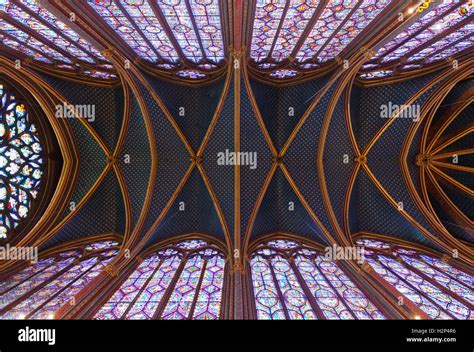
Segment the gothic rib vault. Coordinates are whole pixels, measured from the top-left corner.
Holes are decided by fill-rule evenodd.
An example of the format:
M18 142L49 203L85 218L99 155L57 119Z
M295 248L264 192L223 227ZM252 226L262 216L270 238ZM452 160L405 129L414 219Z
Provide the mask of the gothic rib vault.
M147 40L149 61L137 55L130 43L120 38L88 1L67 2L46 1L47 8L60 19L74 12L78 17L71 27L95 47L90 63L71 59L72 70L37 62L4 46L0 50L1 77L27 89L48 118L63 161L61 173L47 208L27 229L6 240L18 246L38 246L44 255L100 239L118 240L120 252L87 288L96 295L150 247L190 237L212 240L227 255L233 275L232 295L236 307L228 308L238 318L246 314L236 306L247 299L243 288L251 249L269 237L295 239L323 247L332 245L353 246L357 238L370 238L427 250L440 256L456 253L464 265L472 265L472 130L472 99L473 79L472 46L450 55L450 59L427 64L418 70L408 70L403 57L390 64L391 75L364 80L363 74L388 68L382 57L371 55L388 45L403 31L413 34L412 24L422 20L422 28L436 27L431 39L408 52L418 53L452 34L457 45L473 33L464 31L473 14L449 20L449 29L443 33L436 29L437 16L458 11L461 4L448 8L439 7L433 18L410 10L412 2L377 2L379 9L343 49L305 68L297 49L305 50L305 38L311 35L311 27L328 6L328 0L306 10L308 26L299 30L303 40L286 39L295 47L291 52L278 40L284 21L274 30L274 41L268 46L282 53L261 59L252 27L260 2L220 1L221 40L206 48L197 40L203 59L189 55L177 35L170 36L165 44L174 48L177 59L164 60L154 41ZM402 118L380 119L380 106L389 103L396 105L418 105L421 113L417 121ZM95 105L95 121L84 118L56 119L55 106L65 103L69 106ZM217 155L226 151L256 153L256 165L220 165ZM361 4L349 9L337 27L342 31L363 14ZM167 33L172 30L165 9L149 5ZM16 271L22 264L10 262L0 263L3 276ZM47 60L57 52L68 59L73 53L53 43ZM11 24L13 12L2 11L0 20ZM198 21L192 21L196 37L205 36ZM336 32L318 52L340 45L331 41ZM360 273L361 268L356 262L348 262L349 270ZM72 318L79 310L79 306L61 313ZM395 21L401 10L407 12L405 21ZM279 10L281 14L296 11L289 5ZM22 24L17 25L33 37L38 36ZM87 74L95 69L108 78ZM0 31L0 35L14 41L10 33ZM15 68L17 58L21 59L21 69ZM444 52L435 47L430 55ZM11 1L26 12L25 5ZM173 65L167 71L158 65ZM451 163L454 154L460 161ZM130 16L123 17L133 24Z

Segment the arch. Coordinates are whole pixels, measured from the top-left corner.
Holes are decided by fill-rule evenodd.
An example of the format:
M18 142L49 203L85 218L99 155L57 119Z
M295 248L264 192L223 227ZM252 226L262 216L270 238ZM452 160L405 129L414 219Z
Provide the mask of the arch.
M57 311L68 302L73 304L74 296L79 292L111 262L118 252L118 241L107 239L78 246L65 250L50 254L39 261L0 282L0 319L54 319Z
M94 315L94 319L103 320L121 319L125 320L148 319L179 320L187 319L206 320L212 320L222 318L225 281L227 270L227 262L225 253L220 246L204 238L190 237L182 240L177 240L156 246L144 253L144 259L139 259L137 264L128 270L120 286L108 299Z
M429 252L425 252L387 243L382 240L367 238L359 238L354 242L364 248L364 255L368 263L387 283L396 288L401 295L398 301L403 303L403 299L408 299L417 306L432 319L472 319L474 315L472 301L473 276L450 264L448 257L444 256L443 260L434 256Z
M252 297L254 303L256 318L261 319L385 319L386 315L361 291L335 261L329 259L322 252L321 247L311 246L292 239L277 238L267 240L256 245L249 257L249 277L251 277Z

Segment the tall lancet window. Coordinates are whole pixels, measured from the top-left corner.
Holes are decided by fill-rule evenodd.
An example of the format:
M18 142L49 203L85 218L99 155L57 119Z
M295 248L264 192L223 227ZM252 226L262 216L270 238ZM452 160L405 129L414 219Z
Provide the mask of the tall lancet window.
M115 256L118 252L117 241L102 241L88 245L83 248L59 253L38 262L5 280L0 282L0 319L55 319L55 313L63 306L70 303L72 298L97 276Z
M174 320L189 319L197 319L208 320L220 318L225 266L225 256L218 248L203 240L190 240L169 245L153 254L149 255L133 272L98 312L94 319L170 319Z
M378 50L374 57L362 66L360 78L365 79L373 79L386 77L394 74L423 68L430 64L439 63L446 59L456 57L467 52L474 44L472 19L474 10L466 1L447 0L436 3L432 2L424 15L402 31Z
M380 276L397 289L404 297L412 302L433 319L473 319L473 277L457 268L435 257L411 250L391 246L385 242L367 239L357 240L358 244L365 247L365 255L368 262Z
M336 262L326 259L324 254L294 241L284 240L273 240L258 246L250 258L250 267L257 317L259 319L385 319L384 315L351 280L341 269Z
M3 45L10 51L14 51L21 57L26 56L35 63L42 64L63 72L75 73L102 80L116 79L117 77L111 64L87 39L73 29L73 23L65 17L59 18L36 0L2 0L0 4L0 49Z
M319 1L315 0L295 0L277 1L257 0L255 4L255 15L253 20L252 33L249 53L251 61L257 68L265 70L274 70L269 76L279 79L295 78L302 71L316 68L340 55L392 2L388 0L374 0L364 1L350 0L346 1L340 0ZM295 69L288 69L288 64Z
M220 0L143 0L139 1L121 0L109 0L105 1L87 0L88 4L137 56L147 62L155 65L160 70L176 72L177 77L194 80L201 79L207 77L206 72L210 73L225 61L225 47L220 4Z

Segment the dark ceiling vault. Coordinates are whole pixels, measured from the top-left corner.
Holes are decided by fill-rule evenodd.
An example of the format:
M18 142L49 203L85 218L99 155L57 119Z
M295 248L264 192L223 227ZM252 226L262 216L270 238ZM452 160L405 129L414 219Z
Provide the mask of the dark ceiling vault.
M34 231L22 234L20 244L40 245L43 250L109 235L120 239L122 251L113 262L117 269L125 266L129 258L124 255L126 248L135 256L145 248L174 237L196 233L212 238L230 253L244 253L233 258L234 267L238 268L253 242L269 234L287 234L325 245L335 244L348 245L360 234L417 244L442 253L458 250L460 259L470 263L473 238L472 157L473 152L472 95L474 67L471 60L460 60L457 70L447 64L439 66L422 76L362 85L357 77L360 67L368 60L361 44L371 48L379 47L405 25L400 22L381 27L347 54L352 64L345 70L334 61L331 69L278 85L270 79L266 82L249 66L242 25L251 26L250 20L242 17L246 10L241 1L228 2L235 11L228 19L230 48L226 61L205 83L193 84L155 72L138 61L126 66L127 52L112 42L110 32L106 35L79 16L78 24L114 66L118 79L111 82L74 77L58 78L58 73L33 65L14 71L11 52L0 56L1 73L23 80L41 104L50 123L56 131L65 164L52 203ZM54 105L64 101L72 105L91 104L97 106L95 122L83 119L54 120ZM418 122L402 118L384 119L380 117L380 106L388 103L399 105L419 105L421 114ZM254 169L247 165L218 165L218 154L226 151L256 153L258 163ZM52 3L58 12L81 8L70 1ZM446 161L459 153L459 162L454 168Z

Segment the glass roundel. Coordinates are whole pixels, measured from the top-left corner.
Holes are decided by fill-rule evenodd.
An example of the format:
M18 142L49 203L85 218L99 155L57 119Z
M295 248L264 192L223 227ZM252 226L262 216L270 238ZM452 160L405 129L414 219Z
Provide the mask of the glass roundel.
M36 126L30 121L30 117L25 104L17 99L13 92L0 82L0 239L6 239L30 213L33 200L37 198L43 174L43 168L42 147Z

